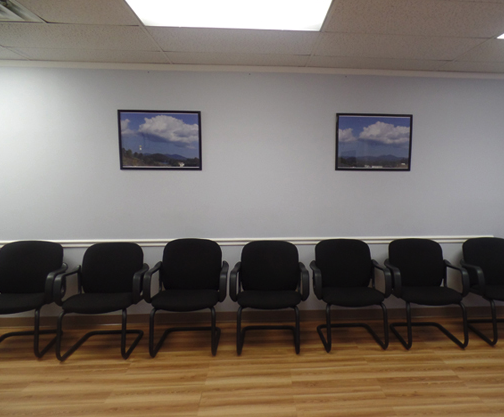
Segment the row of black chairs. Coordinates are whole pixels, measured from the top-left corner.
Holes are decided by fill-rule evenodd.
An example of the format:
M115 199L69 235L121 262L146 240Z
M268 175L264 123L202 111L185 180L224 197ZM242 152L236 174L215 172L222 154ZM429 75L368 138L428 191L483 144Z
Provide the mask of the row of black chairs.
M165 245L162 260L151 269L143 261L143 250L135 243L116 242L95 244L86 250L81 266L68 272L63 260L63 250L60 244L40 241L11 242L0 249L0 315L35 310L34 331L5 333L0 340L17 335L34 335L34 353L40 358L56 343L56 355L62 362L90 337L97 334L121 334L121 355L127 359L144 334L141 330L127 330L127 308L143 299L152 305L149 323L149 353L154 358L170 333L175 331L210 330L212 355L216 354L221 330L216 325L215 305L226 298L229 265L222 258L220 246L214 241L203 239L177 239ZM464 242L462 267L455 267L443 258L440 244L428 239L398 239L389 244L389 257L382 266L372 259L368 245L363 241L351 239L330 239L319 242L315 249L315 260L309 265L313 271L313 286L316 297L326 303L326 322L316 328L326 350L331 351L331 328L360 326L366 329L384 350L389 343L387 310L383 302L391 293L406 302L406 323L390 323L390 328L406 349L412 347L412 326L436 326L460 347L465 348L468 343L468 327L493 346L498 340L495 300L504 301L504 238L475 238ZM237 352L241 355L246 331L265 328L286 329L293 331L296 354L300 352L300 325L298 305L309 296L309 273L299 260L296 246L286 241L255 241L244 246L240 260L230 273L230 297L238 303L237 322ZM101 314L122 310L122 330L91 331L65 352L61 352L64 316L69 313L88 314ZM462 311L464 340L460 341L441 325L433 322L411 322L411 303L430 306L459 305ZM207 327L178 327L166 329L159 341L154 343L155 313L160 310L178 312L203 310L209 308L211 312L211 325ZM380 306L383 312L383 340L365 323L331 323L331 310L332 306L357 307ZM269 310L292 308L295 313L295 326L241 326L242 311L246 308ZM469 320L462 300L470 291L490 301L492 319ZM40 308L54 301L62 308L56 330L39 330ZM457 270L462 282L462 292L448 287L447 269ZM473 325L484 322L493 324L493 338L489 339ZM67 279L72 276L77 277L77 293L65 298ZM39 350L39 334L56 333L56 337L43 349ZM375 288L375 270L380 270L384 280L384 291ZM136 338L127 350L126 334L135 334ZM397 328L407 327L407 341L402 337ZM150 292L153 285L158 288L154 295Z

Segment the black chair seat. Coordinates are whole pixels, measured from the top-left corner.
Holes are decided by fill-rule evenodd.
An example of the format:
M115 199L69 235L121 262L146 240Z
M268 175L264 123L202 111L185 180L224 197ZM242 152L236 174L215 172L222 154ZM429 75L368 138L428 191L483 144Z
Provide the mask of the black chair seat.
M66 313L93 314L102 314L121 310L127 308L133 304L133 297L132 293L85 293L73 295L63 302L62 307Z
M242 250L241 261L237 263L231 273L230 282L230 293L232 300L238 303L237 318L237 354L241 355L246 331L251 330L280 329L293 331L295 350L298 354L300 350L300 322L298 304L306 300L309 294L309 275L303 263L299 262L298 250L294 244L286 241L270 240L272 241L255 241L247 243ZM277 325L241 326L243 308L270 310L293 308L295 316L295 326Z
M500 285L486 285L485 287L485 291L484 295L480 288L478 285L474 285L476 286L471 287L471 292L485 297L489 299L492 299L500 301L504 301L504 286Z
M328 304L346 307L364 307L374 305L380 305L385 299L384 294L379 291L369 287L338 288L330 287L322 289L322 300Z
M163 259L159 262L146 274L144 282L144 300L152 305L149 323L149 352L151 357L155 357L169 334L182 331L210 331L212 355L216 356L220 335L220 329L216 325L216 316L215 305L226 298L228 263L222 260L222 252L220 246L214 241L206 239L190 238L177 239L167 243L163 251ZM188 312L209 309L211 314L210 326L171 327L166 329L158 342L154 344L155 316L157 311L162 310L176 312ZM157 281L158 292L151 298L151 283L153 279ZM157 275L157 280L153 277L153 273Z
M92 245L84 253L82 265L73 270L58 276L54 284L55 302L63 308L58 318L56 353L58 360L64 361L78 349L87 340L94 335L115 334L120 335L121 341L121 355L124 360L128 358L143 336L143 331L127 329L127 309L140 301L143 278L148 269L148 265L143 262L143 250L138 244L130 242L105 242ZM63 354L61 350L63 331L63 318L67 313L88 314L103 314L122 310L121 330L97 330L86 333ZM77 294L70 296L64 300L67 279L72 276L77 277ZM125 347L128 333L137 335L129 348Z
M9 332L0 336L0 342L13 336L19 336L34 335L34 355L40 359L54 344L57 339L53 338L44 348L39 349L39 335L56 333L56 330L40 330L40 312L42 307L53 302L53 286L55 277L66 270L67 266L63 262L63 249L61 245L53 242L41 241L20 241L5 244L0 250L0 315L26 312L34 309L34 330Z
M218 291L214 290L173 290L169 291L161 291L152 298L151 303L154 308L162 310L182 312L191 311L195 311L213 307L218 303L219 299Z
M270 310L286 308L292 308L298 305L301 301L301 294L296 291L254 291L245 291L237 294L237 303L244 308L266 309Z
M13 294L0 294L0 314L10 314L22 312L36 309L40 307L45 304L45 293L35 293Z
M456 267L443 258L443 252L440 244L434 240L419 238L406 238L392 241L389 245L389 259L385 261L385 265L390 268L393 277L394 287L394 295L406 302L406 322L391 323L390 327L403 346L409 350L412 346L412 326L420 327L432 326L437 328L462 349L468 345L468 329L467 312L462 301L469 291L469 275L465 269ZM430 306L436 306L459 305L462 315L463 341L457 338L439 323L422 321L413 323L411 317L411 303ZM458 271L462 285L462 292L448 287L448 269ZM398 327L407 327L407 340L398 332Z
M423 305L436 306L440 306L452 304L459 304L462 300L462 294L450 288L444 287L428 287L403 287L401 297L405 301Z

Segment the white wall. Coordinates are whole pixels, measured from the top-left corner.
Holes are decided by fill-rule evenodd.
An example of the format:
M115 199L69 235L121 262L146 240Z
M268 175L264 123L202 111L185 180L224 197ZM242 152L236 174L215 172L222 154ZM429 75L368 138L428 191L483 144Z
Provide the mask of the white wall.
M48 68L0 68L0 240L40 239L53 240L171 239L179 237L242 238L425 236L452 236L487 235L504 236L502 180L504 176L504 80L489 79L243 72L173 72ZM202 171L120 171L117 118L117 109L148 110L199 110L202 118ZM412 168L410 172L355 172L335 171L335 125L337 112L413 114ZM149 248L146 261L153 265L158 260L162 247ZM240 249L229 246L225 251L231 265L238 260ZM81 249L66 249L70 263L79 262ZM302 248L302 260L308 264L314 250L312 246ZM372 248L379 260L386 258L386 244ZM456 262L460 252L460 244L448 249ZM230 302L222 308L234 310ZM314 299L308 306L319 307Z

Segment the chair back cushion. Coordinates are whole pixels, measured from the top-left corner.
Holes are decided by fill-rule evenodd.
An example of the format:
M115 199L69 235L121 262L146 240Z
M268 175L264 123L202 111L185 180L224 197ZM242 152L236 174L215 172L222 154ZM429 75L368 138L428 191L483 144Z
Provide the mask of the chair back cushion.
M188 238L186 239L179 239L169 242L165 247L163 254L163 261L160 273L163 284L166 289L195 290L219 290L219 283L220 273L222 266L222 252L220 246L214 241L203 239Z
M296 290L300 280L300 274L298 252L296 246L286 241L253 241L244 246L241 257L240 278L242 286L244 290L262 291L279 290Z
M134 274L142 268L143 264L143 252L141 247L137 243L123 242L108 242L95 244L88 248L84 255L82 265L82 287L86 293L119 293L132 292L132 285Z
M445 275L446 268L444 262L441 246L435 241L428 239L400 239L392 241L389 245L389 260L391 264L399 269L401 274L402 285L406 287L411 286L440 286Z
M49 273L58 269L62 266L63 260L63 249L60 244L46 241L19 241L6 244L0 250L0 293L43 293L45 290L45 282Z
M504 285L504 239L500 238L484 237L482 238L475 238L467 240L463 245L463 257L465 262L480 267L483 271L486 285ZM478 285L477 276L469 269L471 281L471 285Z
M372 276L373 268L369 247L366 243L360 240L350 239L330 239L319 242L315 248L315 255L317 267L321 270L322 282L322 287L364 287L368 286Z

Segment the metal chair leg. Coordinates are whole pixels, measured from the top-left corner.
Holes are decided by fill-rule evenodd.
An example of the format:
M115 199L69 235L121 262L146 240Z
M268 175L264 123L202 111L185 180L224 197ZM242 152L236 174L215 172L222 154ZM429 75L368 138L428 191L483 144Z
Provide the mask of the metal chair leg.
M381 306L383 314L384 337L382 341L374 330L366 323L339 323L331 324L330 309L331 305L327 303L326 310L326 324L322 324L317 327L317 331L322 342L327 352L331 352L332 343L331 328L360 327L366 329L383 350L387 349L389 343L388 324L388 317L387 310L384 304L381 302ZM324 336L322 329L326 329L327 339Z
M494 300L488 300L490 304L491 310L491 319L472 319L468 320L468 328L475 333L482 339L491 346L495 346L498 340L498 330L497 323L504 323L504 319L497 319L496 308ZM493 339L490 339L489 337L482 333L482 331L476 328L473 324L483 324L486 323L492 323Z
M58 317L58 323L56 345L56 355L59 361L64 361L71 355L87 340L91 337L97 335L121 334L121 354L124 359L128 358L135 347L136 347L143 335L143 330L126 330L127 314L125 309L122 310L122 325L121 330L116 330L94 331L89 332L83 336L63 354L61 352L62 331L63 317L67 314L63 310ZM137 336L128 350L126 351L126 334L136 334Z
M156 307L151 310L149 322L149 350L150 356L154 358L157 354L170 333L184 331L211 331L211 346L212 356L216 355L221 332L220 328L216 326L216 313L214 307L210 307L211 313L211 326L195 327L183 327L169 328L165 330L156 345L154 347L154 339L155 317L157 311Z
M391 330L405 348L409 350L412 345L412 327L424 327L431 326L437 328L458 346L463 349L468 345L468 330L467 313L465 307L462 302L458 303L462 310L463 322L463 326L464 338L463 342L458 339L442 325L436 322L420 322L412 323L411 318L411 312L410 303L406 302L407 323L393 323L389 325ZM403 327L407 325L408 333L407 331L408 339L407 343L395 327Z
M35 356L40 359L44 356L47 351L55 344L57 337L55 336L41 351L39 348L39 339L40 335L45 334L56 334L58 330L40 330L40 312L41 308L35 309L34 318L34 331L22 331L10 332L3 334L0 338L0 342L10 337L17 336L29 336L33 335L34 339L34 343L33 348Z

